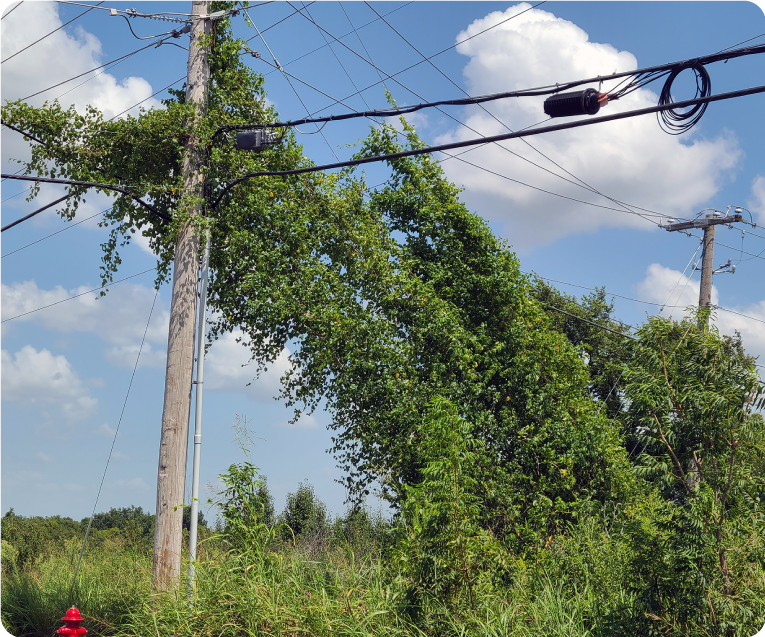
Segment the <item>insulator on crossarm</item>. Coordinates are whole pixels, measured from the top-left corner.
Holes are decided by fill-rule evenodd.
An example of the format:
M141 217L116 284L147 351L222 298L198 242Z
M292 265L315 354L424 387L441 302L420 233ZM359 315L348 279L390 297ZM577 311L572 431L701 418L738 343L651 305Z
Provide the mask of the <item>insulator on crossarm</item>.
M580 115L593 115L597 113L601 107L608 103L608 95L591 88L580 91L568 92L555 94L546 99L544 103L544 112L551 117L564 117Z

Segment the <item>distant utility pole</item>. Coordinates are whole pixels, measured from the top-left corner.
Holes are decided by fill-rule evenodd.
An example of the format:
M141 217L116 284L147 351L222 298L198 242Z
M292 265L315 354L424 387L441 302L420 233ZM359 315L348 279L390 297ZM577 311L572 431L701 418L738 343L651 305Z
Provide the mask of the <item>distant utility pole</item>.
M685 231L695 228L703 228L704 232L700 290L699 299L699 308L708 308L711 304L712 277L714 273L723 272L735 272L735 265L731 265L730 261L716 270L713 268L715 226L721 224L728 224L742 221L742 216L736 209L736 214L721 216L721 213L711 213L702 218L691 221L674 223L664 227L669 231ZM705 317L700 325L704 330L708 325L708 317Z
M152 585L155 590L165 590L175 587L179 582L182 546L182 523L191 393L199 261L199 238L189 221L181 231L177 240L174 256L172 298L168 340L165 388L158 470ZM209 1L194 0L192 4L191 33L187 71L186 102L196 107L195 118L199 118L205 110L210 73L206 48L201 45L201 40L210 34ZM190 214L202 214L203 176L201 169L204 155L198 141L192 135L187 144L183 164L184 189L186 194L200 199Z

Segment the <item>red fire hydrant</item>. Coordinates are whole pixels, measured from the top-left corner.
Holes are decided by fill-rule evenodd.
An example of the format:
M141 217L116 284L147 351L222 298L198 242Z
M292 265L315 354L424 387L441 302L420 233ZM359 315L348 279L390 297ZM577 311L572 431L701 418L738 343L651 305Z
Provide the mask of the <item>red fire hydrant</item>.
M57 634L63 637L79 637L86 634L88 631L80 625L84 620L77 608L73 606L67 612L65 616L61 619L65 624L65 626L56 630Z

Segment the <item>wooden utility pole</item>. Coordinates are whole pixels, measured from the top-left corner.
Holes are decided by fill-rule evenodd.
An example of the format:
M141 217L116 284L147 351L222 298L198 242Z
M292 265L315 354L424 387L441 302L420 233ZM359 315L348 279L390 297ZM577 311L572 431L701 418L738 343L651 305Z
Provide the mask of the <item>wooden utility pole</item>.
M701 278L699 301L699 308L707 308L711 303L712 280L714 267L713 267L715 224L709 224L704 227Z
M664 227L669 231L687 231L694 228L703 228L704 232L700 290L699 299L699 309L708 308L711 304L712 279L715 272L713 265L715 226L721 224L727 224L741 221L743 217L739 214L720 216L716 214L708 214L703 218L685 222L674 223ZM700 327L705 330L708 326L708 315L700 321ZM719 271L735 271L735 266L730 270L724 270L728 266L724 266Z
M182 545L182 523L193 363L199 260L199 238L188 221L179 234L174 253L173 281L163 413L159 455L152 581L154 590L166 590L177 586L180 574ZM201 46L203 37L210 35L209 1L193 0L187 78L186 101L196 107L195 119L200 117L206 106L207 87L210 75L206 47ZM187 143L183 164L183 173L185 194L200 199L191 212L192 216L202 214L203 178L201 170L204 154L193 134Z

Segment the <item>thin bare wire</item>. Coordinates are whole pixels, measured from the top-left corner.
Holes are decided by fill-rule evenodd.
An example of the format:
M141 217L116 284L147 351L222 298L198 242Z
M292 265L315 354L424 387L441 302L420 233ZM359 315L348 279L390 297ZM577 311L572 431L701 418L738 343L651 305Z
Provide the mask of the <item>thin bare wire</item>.
M127 403L137 369L144 344L159 291L157 287L150 311L146 326L136 360L120 415L106 463L93 508L83 540L77 563L74 571L72 583L69 592L70 604L72 601L72 594L88 536L90 531L98 502L115 445L117 437L124 415Z
M90 7L88 9L52 31L5 59L0 64L3 64L9 60L30 48L66 26L70 24L86 14L96 7ZM98 4L102 4L106 0L101 0ZM20 2L14 9L22 3Z
M662 312L665 306L669 301L673 294L686 272L688 268L691 264L696 256L704 241L700 242L686 266L672 289L665 302L660 308L659 311ZM681 294L679 298L683 297L682 296L682 291Z

